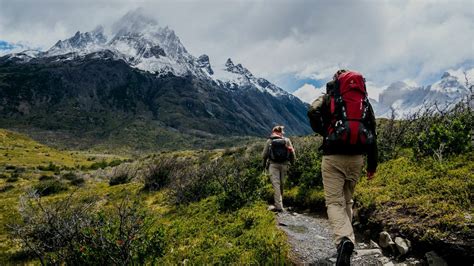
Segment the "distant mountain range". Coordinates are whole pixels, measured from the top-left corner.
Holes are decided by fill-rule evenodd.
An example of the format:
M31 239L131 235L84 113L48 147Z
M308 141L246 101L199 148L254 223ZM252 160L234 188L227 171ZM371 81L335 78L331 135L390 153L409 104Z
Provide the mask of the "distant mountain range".
M160 139L175 134L207 136L266 136L273 125L284 124L289 134L309 134L310 130L306 115L307 105L294 96L265 79L256 77L241 64L235 64L230 58L222 65L212 66L207 55L195 57L189 53L173 30L168 27L163 27L137 10L128 13L113 25L113 35L109 39L100 26L90 32L78 32L69 39L59 41L46 52L29 50L0 57L0 124L4 127L28 127L53 131L65 131L78 135L92 135L105 139L119 135L139 122L146 125L146 133Z
M390 117L393 109L398 117L404 117L414 113L423 108L434 106L435 104L442 108L453 106L462 100L466 100L473 93L472 89L474 74L474 68L464 72L460 70L445 72L439 80L428 86L411 86L404 82L397 82L390 85L379 95L379 99L373 103L376 115L380 117Z
M390 85L379 94L377 99L369 98L377 117L390 117L392 114L392 110L394 110L397 118L403 118L418 111L423 108L434 106L436 104L440 108L452 106L471 96L473 92L472 85L474 85L474 68L466 70L459 69L457 70L448 70L441 76L439 80L428 86L416 86L410 85L402 81L396 82ZM309 103L325 92L325 88L316 88L311 85L307 84L293 93L293 94L308 103ZM370 97L371 85L369 82L367 85Z

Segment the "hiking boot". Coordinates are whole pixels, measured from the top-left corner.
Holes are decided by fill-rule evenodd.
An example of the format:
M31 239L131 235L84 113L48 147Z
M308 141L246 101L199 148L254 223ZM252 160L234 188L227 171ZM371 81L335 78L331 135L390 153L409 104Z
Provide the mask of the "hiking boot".
M350 264L350 260L352 253L354 249L354 245L351 240L346 237L344 237L338 245L337 250L337 257L336 266L349 266Z
M286 209L285 208L279 209L280 208L276 208L275 207L274 212L281 213L287 212L286 211Z

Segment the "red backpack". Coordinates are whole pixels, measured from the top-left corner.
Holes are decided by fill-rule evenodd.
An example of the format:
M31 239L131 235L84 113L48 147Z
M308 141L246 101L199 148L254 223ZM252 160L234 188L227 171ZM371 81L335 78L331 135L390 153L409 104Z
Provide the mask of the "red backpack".
M365 80L361 74L353 71L341 73L336 79L334 89L330 96L330 105L331 121L327 129L327 140L331 143L338 145L366 145L374 143L374 134L370 129L368 116L370 105L367 95Z

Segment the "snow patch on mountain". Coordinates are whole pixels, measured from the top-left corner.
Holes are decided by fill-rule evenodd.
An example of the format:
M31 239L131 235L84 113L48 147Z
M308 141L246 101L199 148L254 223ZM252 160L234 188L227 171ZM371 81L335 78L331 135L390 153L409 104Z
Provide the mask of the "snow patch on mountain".
M229 58L224 65L219 67L215 67L214 73L209 76L216 82L225 88L234 89L238 88L243 89L251 89L251 88L259 90L260 92L267 93L275 97L280 97L285 96L290 98L294 98L294 96L265 79L256 77L246 68L240 64L236 64Z

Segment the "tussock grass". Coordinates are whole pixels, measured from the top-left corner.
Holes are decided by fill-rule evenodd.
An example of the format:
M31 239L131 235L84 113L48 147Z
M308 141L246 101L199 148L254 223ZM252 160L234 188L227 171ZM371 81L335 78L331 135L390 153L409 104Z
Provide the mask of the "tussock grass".
M363 178L357 188L355 197L361 208L375 208L381 215L393 220L400 227L417 233L422 239L431 240L438 240L454 233L463 235L472 234L472 219L474 212L472 207L474 184L474 153L470 153L454 156L442 162L429 157L416 161L411 157L403 156L380 165L375 180L369 181Z

